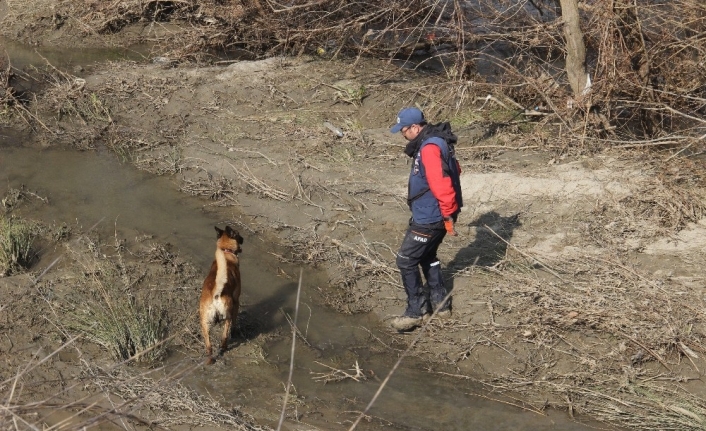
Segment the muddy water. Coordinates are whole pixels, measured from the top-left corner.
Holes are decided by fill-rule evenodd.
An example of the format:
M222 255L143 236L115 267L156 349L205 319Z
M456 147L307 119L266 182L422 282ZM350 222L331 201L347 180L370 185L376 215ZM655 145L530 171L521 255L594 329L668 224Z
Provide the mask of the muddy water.
M31 48L0 36L0 55L8 54L12 65L15 69L22 70L29 66L44 66L48 63L62 70L67 70L74 74L83 68L93 64L108 61L133 60L138 61L146 59L149 51L149 46L137 46L129 48L115 48L111 49L101 48L86 48L73 50L41 46L36 48Z
M3 188L25 188L49 199L48 204L37 205L30 217L49 223L73 225L85 229L96 224L101 235L129 238L144 234L177 247L181 256L206 271L213 258L213 225L222 225L229 220L243 220L236 211L209 207L208 202L181 194L171 179L148 175L122 163L110 152L82 152L29 148L31 137L19 135L7 129L0 129L0 179ZM307 269L302 291L299 325L310 347L298 340L295 358L294 391L290 412L298 415L302 423L329 430L345 430L367 404L397 359L397 353L376 344L369 334L387 330L375 317L366 315L344 316L327 309L318 299L316 287L325 285L326 278ZM369 413L375 420L360 423L358 430L374 430L383 427L407 430L587 430L592 428L571 421L564 412L551 412L543 416L486 399L482 391L471 384L441 377L422 371L426 367L410 358L404 361ZM236 367L232 366L239 354L238 347L228 352L223 360L211 367L203 367L183 379L183 383L204 395L214 395L228 405L242 406L260 422L275 426L279 418L284 385L288 378L291 343L290 337L280 337L266 346L265 361L250 365L244 360ZM272 256L266 239L252 237L242 230L246 239L242 261L244 314L257 315L261 333L290 333L290 327L281 310L293 316L297 282L277 276L279 269L295 276L300 268L284 266ZM75 68L96 61L125 57L125 52L92 52L45 51L38 54L32 50L0 40L9 51L14 67L43 63L42 56L56 66ZM352 368L356 361L365 370L378 377L359 382L350 380L325 384L313 380L312 372L326 372L325 368L316 363L336 364L343 369ZM197 362L203 359L180 353L168 360ZM286 429L295 429L292 420L287 420Z

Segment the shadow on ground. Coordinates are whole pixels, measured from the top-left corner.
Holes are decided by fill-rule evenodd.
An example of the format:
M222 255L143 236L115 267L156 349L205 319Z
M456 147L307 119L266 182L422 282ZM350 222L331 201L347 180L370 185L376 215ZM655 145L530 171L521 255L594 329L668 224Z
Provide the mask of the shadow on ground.
M446 289L450 292L454 289L454 280L453 275L460 270L472 266L492 267L504 259L507 249L507 245L510 241L515 229L521 226L520 213L505 217L494 211L489 211L467 225L471 227L475 227L476 231L475 239L469 244L461 248L447 266L445 272Z
M235 337L241 341L253 340L262 334L270 334L276 332L278 328L282 327L287 325L286 319L281 310L286 310L291 302L292 295L296 295L297 289L297 283L285 283L270 296L252 304L241 305L241 311L237 320L237 325L232 332L231 337ZM286 311L291 315L293 316L293 311Z

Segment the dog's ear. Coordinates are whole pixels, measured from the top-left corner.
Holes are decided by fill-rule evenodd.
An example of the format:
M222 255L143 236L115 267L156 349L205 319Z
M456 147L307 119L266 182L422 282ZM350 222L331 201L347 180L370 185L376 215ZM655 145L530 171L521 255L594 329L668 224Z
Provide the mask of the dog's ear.
M235 254L239 254L244 250L242 249L243 239L242 237L236 230L234 238L238 243L238 249Z
M221 237L224 231L222 230L216 226L214 226L215 229L217 233L217 239Z
M236 240L239 244L243 244L243 239L242 237L237 230L232 229L230 226L226 226L226 232L230 238L232 238Z

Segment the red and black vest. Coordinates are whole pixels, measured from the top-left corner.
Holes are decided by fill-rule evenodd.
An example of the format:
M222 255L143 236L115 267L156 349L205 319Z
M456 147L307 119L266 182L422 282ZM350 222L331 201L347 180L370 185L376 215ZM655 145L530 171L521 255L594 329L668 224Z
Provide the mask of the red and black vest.
M453 150L443 138L433 136L425 139L414 154L408 185L408 196L407 201L412 213L413 221L419 224L428 224L440 222L443 218L438 201L431 192L424 167L421 161L421 150L427 145L437 145L441 151L441 157L444 175L450 177L455 191L456 199L459 209L463 206L460 178L460 168Z

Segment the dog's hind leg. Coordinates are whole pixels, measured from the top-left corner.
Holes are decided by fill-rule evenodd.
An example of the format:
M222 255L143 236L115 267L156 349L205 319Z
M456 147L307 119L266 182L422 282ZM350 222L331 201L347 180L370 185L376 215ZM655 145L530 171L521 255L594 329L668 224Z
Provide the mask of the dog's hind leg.
M239 300L233 300L232 320L232 324L230 332L231 339L235 337L235 332L237 328L237 319L239 311L239 304L240 306Z
M232 323L232 317L230 316L224 320L223 325L223 332L221 337L220 352L220 356L226 351Z
M224 303L224 307L226 311L226 315L224 316L223 329L220 346L220 356L226 351L233 321L234 304L231 297L225 295L220 298Z
M210 326L207 318L203 313L201 316L201 326L202 334L204 339L207 359L206 360L206 364L209 365L213 364L215 361L212 354L212 347L209 335Z

